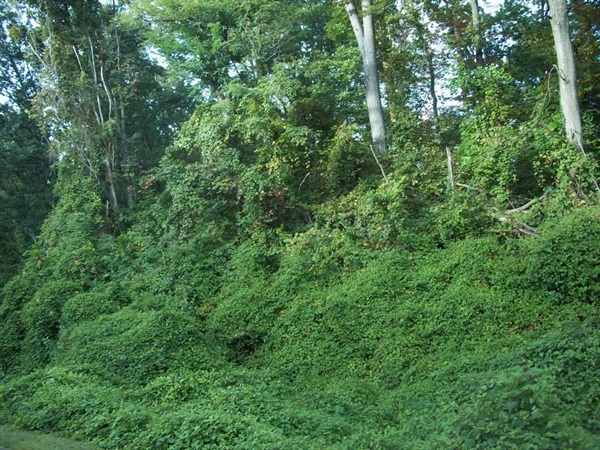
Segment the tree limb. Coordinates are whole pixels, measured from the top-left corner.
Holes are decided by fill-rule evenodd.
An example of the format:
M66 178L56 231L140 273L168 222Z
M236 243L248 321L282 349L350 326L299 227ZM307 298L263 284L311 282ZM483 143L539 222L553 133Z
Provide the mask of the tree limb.
M355 5L353 0L349 0L345 2L345 9L350 20L352 28L356 37L361 55L364 60L364 32L359 17L358 12Z
M380 162L374 149L372 145L370 145L370 148L373 155L377 164L379 167L383 177L386 183L388 183L389 182L383 167Z
M509 210L504 211L504 215L512 214L525 211L537 201L543 198L545 196L543 196L539 198L535 198L531 200L522 206L520 207Z

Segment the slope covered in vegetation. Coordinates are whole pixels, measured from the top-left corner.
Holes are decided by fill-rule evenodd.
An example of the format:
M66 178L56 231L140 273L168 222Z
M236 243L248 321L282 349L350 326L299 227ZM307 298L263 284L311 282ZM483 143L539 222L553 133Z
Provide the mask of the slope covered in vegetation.
M598 6L579 1L570 12L579 74L582 133L576 144L565 132L553 66L556 58L546 11L520 1L504 3L495 14L465 5L430 2L362 2L307 2L262 0L208 1L63 2L46 0L3 6L1 59L15 63L3 69L2 150L8 162L0 193L9 199L0 248L10 263L1 268L0 333L0 424L88 441L104 449L467 449L600 449L600 210L598 200ZM358 46L352 28L359 14L364 34L374 17L386 136L372 145ZM32 154L35 177L20 164ZM453 103L437 98L453 93Z
M227 264L207 266L221 273L206 274L206 258L223 257L174 246L161 252L151 266L136 268L151 249L121 255L118 273L105 273L100 281L83 270L70 279L44 275L34 265L5 287L2 308L2 363L6 378L2 388L2 418L18 426L89 439L106 448L521 448L593 448L598 445L599 387L598 246L589 245L600 238L599 209L585 208L546 225L535 239L502 242L495 237L467 238L445 248L413 253L403 249L372 250L341 236L303 235L287 239L259 233L232 251ZM100 267L105 256L97 252L85 263ZM182 283L186 274L198 284ZM111 258L120 251L112 247Z

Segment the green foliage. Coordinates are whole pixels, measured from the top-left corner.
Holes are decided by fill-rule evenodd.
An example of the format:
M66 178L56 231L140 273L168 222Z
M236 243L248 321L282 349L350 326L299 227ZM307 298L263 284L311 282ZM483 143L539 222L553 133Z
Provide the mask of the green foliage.
M88 321L94 320L102 316L114 313L120 309L124 303L129 303L123 297L122 293L111 284L103 288L97 288L92 291L82 293L69 297L62 307L60 322L61 329L65 329L79 324Z
M69 297L77 293L79 289L78 285L68 281L59 280L46 282L23 307L21 314L21 320L26 331L22 343L19 366L28 372L43 367L49 362L57 340L59 332L62 307Z
M39 242L32 248L30 264L35 264L37 271L47 279L69 280L74 283L78 283L81 287L89 285L103 268L100 263L101 258L97 251L97 244L99 232L103 223L102 212L102 204L98 194L94 191L92 181L89 177L79 174L72 165L66 164L60 170L56 190L60 195L60 199L43 224Z
M343 259L358 253L365 253L376 249L399 248L414 251L427 248L431 242L428 236L419 234L425 212L423 206L419 201L430 195L427 188L421 189L419 185L421 177L417 174L398 169L382 177L381 174L373 175L359 183L353 190L346 195L321 203L314 211L314 226L304 234L313 238L308 242L315 242L317 235L324 241L332 239L339 242L344 241Z
M225 412L218 414L200 411L186 411L182 412L167 413L154 422L147 435L142 437L134 448L160 449L167 448L175 450L192 449L217 449L226 447L239 448L251 448L255 445L261 448L269 448L271 443L268 435L261 434L253 435L252 421L238 416L231 416Z
M528 131L528 138L535 151L536 156L532 162L539 185L547 185L553 189L553 194L558 204L558 212L566 205L571 206L577 206L583 201L588 201L598 194L597 180L598 164L592 154L586 154L565 141L563 135L562 116L557 112L550 114L545 111L537 111ZM552 206L548 209L552 212ZM538 107L542 108L544 104Z
M597 448L600 420L598 378L598 240L596 111L593 85L581 89L588 140L583 152L565 143L544 21L518 1L505 3L498 14L481 13L480 30L472 23L467 4L430 2L375 2L374 11L388 123L389 154L376 160L364 140L368 132L359 54L344 8L334 2L140 0L126 3L32 1L22 15L3 5L0 46L2 93L8 100L1 110L2 201L1 252L19 250L8 262L26 261L22 273L4 286L0 306L0 423L92 441L105 449L268 449ZM574 6L572 19L584 80L591 84L599 48L589 43L597 30L582 19L593 12L585 1ZM54 152L58 180L53 186L57 200L33 246L29 246L47 206L47 166L39 160L44 136ZM460 106L449 106L441 94L451 78L460 90ZM35 53L21 87L11 71L25 66L25 51ZM48 135L27 132L29 108ZM36 74L42 87L32 105L28 78ZM526 223L534 236L517 238L511 227ZM455 183L451 189L446 151L453 154ZM21 26L31 12L36 18L34 27ZM525 66L534 51L538 67ZM19 167L31 163L35 176Z
M54 358L66 366L81 367L92 373L99 375L117 384L134 385L144 385L160 374L173 368L183 367L198 368L219 364L218 350L213 349L209 339L204 336L197 320L185 302L172 301L165 304L160 300L146 297L136 300L132 305L111 314L107 314L64 330Z
M445 244L470 236L481 236L494 225L494 221L490 214L486 209L487 204L483 198L470 190L463 191L459 190L452 194L452 196L447 202L432 206L433 218L433 235L440 243Z
M24 305L32 299L41 283L41 279L31 272L25 272L20 276L14 278L5 285L2 292L2 301L0 305L0 373L4 374L18 365L19 354L23 343L23 339L27 331L24 324L21 312Z
M25 25L18 19L23 13L21 6L10 4L0 6L0 162L0 202L3 206L0 210L0 286L4 285L10 277L16 275L22 266L25 252L34 240L45 217L49 212L53 198L51 186L55 178L50 168L50 161L46 154L47 148L43 133L27 112L31 105L31 100L38 88L38 84L33 72L27 69L24 47L25 41Z
M208 226L202 230L197 231L197 236L187 241L176 239L170 231L159 237L152 235L156 233L162 233L162 228L141 232L137 227L109 242L108 246L111 251L107 277L119 286L119 294L129 298L134 298L148 294L185 299L195 305L202 305L218 290L228 252L228 246L222 237L218 235L215 228Z
M531 157L528 153L530 147L527 143L525 134L515 126L510 103L506 100L513 95L513 80L503 67L488 66L476 70L468 79L473 87L475 97L473 111L461 126L462 140L457 152L457 179L475 189L480 195L492 198L495 204L506 205L516 196L530 196L531 192L520 192L516 189L523 186L523 179L533 178L533 174L524 169ZM525 188L533 188L535 193L535 187L525 184Z
M585 418L589 415L596 416L598 392L591 378L597 366L593 356L597 350L592 343L598 332L597 327L590 322L585 325L571 324L562 329L550 333L526 347L523 351L511 356L513 367L492 373L484 373L464 378L456 390L459 394L456 404L450 406L457 414L451 425L461 445L471 448L488 448L492 447L513 448L593 448L598 444L597 426ZM579 367L580 361L589 361L587 369L578 373L576 381L573 377L573 367ZM572 403L575 396L581 399L581 404ZM568 414L563 413L565 408L569 410Z
M196 232L200 223L205 224L215 223L225 234L235 219L237 200L237 185L241 170L238 152L226 143L229 123L228 112L218 108L200 108L183 127L180 137L174 146L168 150L166 157L162 163L162 176L169 186L168 192L170 199L168 223L180 236L187 236Z
M528 240L500 240L494 237L466 238L449 244L443 249L412 252L395 248L373 249L357 243L349 227L318 228L292 237L284 233L259 229L234 250L221 278L222 288L197 305L172 295L143 293L140 286L132 299L117 283L79 293L66 289L77 284L46 282L30 298L24 280L15 279L6 289L13 309L29 320L37 317L49 326L61 293L67 293L60 307L56 340L43 356L51 363L41 370L4 379L0 392L0 419L18 426L93 440L104 448L146 449L151 448L426 448L439 447L492 448L594 448L597 444L600 391L596 390L598 322L593 294L595 266L582 247L586 237L596 242L597 208L582 208L541 228L539 237ZM121 243L140 260L146 258L132 235ZM567 255L580 255L577 269L563 278ZM557 293L546 283L561 276L569 290ZM540 266L547 270L539 276L531 268ZM27 360L22 371L35 367Z
M73 437L90 441L94 439L108 447L118 447L132 442L146 426L150 418L147 411L132 404L125 399L122 394L102 381L84 374L61 368L50 368L43 371L39 371L8 384L3 394L3 406L0 417L5 421L9 420L18 427L48 432L61 432Z
M544 225L544 232L539 238L532 241L530 245L530 255L527 270L528 279L537 287L554 294L558 303L589 302L596 304L600 296L600 268L597 263L600 257L599 249L596 244L600 239L600 210L597 206L590 208L583 208L576 210L565 219L549 222Z

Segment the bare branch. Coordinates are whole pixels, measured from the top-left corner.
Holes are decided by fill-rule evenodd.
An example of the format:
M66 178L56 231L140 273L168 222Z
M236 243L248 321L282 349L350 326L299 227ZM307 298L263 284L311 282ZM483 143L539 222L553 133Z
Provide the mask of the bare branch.
M92 74L93 79L96 87L96 97L98 112L97 117L99 125L104 125L104 117L101 102L100 96L97 90L97 86L98 82L97 72L95 64L95 57L93 48L93 44L91 39L88 35L88 40L90 47L90 66Z
M100 68L100 76L102 83L104 89L107 95L108 101L109 110L108 111L108 117L110 118L112 115L113 98L106 82L104 76L103 65L101 65Z
M525 211L537 201L543 198L543 196L539 198L535 198L531 200L522 206L520 207L509 210L504 211L504 214L513 214Z
M455 182L455 186L461 187L469 190L480 191L478 188L475 188L465 184L460 183L457 182L456 184Z
M455 184L454 165L453 160L450 148L446 147L447 160L448 170L448 175L451 189L453 192L455 188ZM465 185L460 185L465 187L467 186Z
M298 194L300 194L300 190L302 186L308 178L308 177L313 173L309 171L305 176L300 184L298 188Z
M78 63L79 68L81 73L84 73L84 71L78 54L77 49L75 45L72 46L72 47Z
M386 175L383 167L380 162L374 149L372 145L370 145L370 148L373 155L377 164L379 167L383 177L386 183L389 183L388 179Z

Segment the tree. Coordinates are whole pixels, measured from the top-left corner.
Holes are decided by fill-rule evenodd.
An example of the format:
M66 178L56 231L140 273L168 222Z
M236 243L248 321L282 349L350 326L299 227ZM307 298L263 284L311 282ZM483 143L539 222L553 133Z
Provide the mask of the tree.
M386 135L381 96L379 89L375 44L375 37L371 0L362 0L362 13L363 19L361 24L358 11L354 0L349 0L345 2L345 8L351 23L359 48L363 63L364 79L368 111L373 144L376 152L381 155L385 155L387 152Z
M64 177L69 173L77 181L82 173L92 181L86 188L97 191L106 207L107 225L114 226L122 220L124 213L133 208L137 201L136 183L147 174L147 170L157 165L169 137L176 128L181 114L186 114L186 102L179 102L177 93L173 85L161 86L163 69L149 58L143 45L141 22L126 21L115 1L111 6L95 1L69 2L32 1L31 14L36 14L41 36L36 46L31 46L42 66L38 74L42 88L36 99L38 118L51 135L52 148L66 168L59 173Z
M565 122L566 134L569 141L575 145L583 149L583 143L582 126L577 95L577 84L574 55L570 37L567 7L566 0L549 0L550 19L554 40L557 59L557 65L559 77L560 102Z
M39 87L35 80L34 67L28 64L24 53L26 30L25 19L18 8L4 3L0 8L0 205L0 287L12 276L19 272L24 254L33 242L45 217L51 206L53 177L47 152L47 140L29 113L31 108L31 102Z

